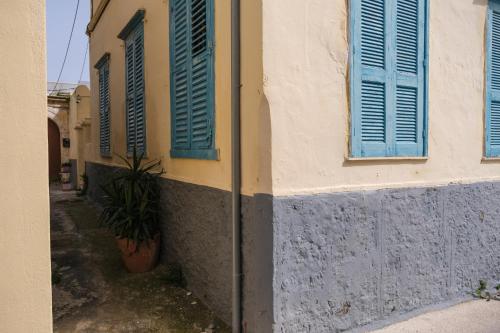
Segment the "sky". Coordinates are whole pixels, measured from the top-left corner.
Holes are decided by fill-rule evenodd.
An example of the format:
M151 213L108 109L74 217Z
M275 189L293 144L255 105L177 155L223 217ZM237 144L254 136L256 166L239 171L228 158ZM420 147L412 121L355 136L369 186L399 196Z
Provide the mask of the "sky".
M76 8L78 0L47 0L46 18L47 24L47 59L48 81L55 82L61 69L69 38ZM78 83L84 60L88 39L85 33L90 17L90 0L80 0L79 8L74 31L70 46L67 60L60 81L62 83ZM83 72L82 81L89 81L88 54Z

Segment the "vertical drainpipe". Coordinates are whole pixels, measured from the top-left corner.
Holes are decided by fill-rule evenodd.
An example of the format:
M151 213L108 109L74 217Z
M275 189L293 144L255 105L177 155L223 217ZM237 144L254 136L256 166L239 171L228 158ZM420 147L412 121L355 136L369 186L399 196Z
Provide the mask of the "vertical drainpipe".
M241 153L240 118L240 90L241 86L240 71L240 0L231 0L231 76L232 88L231 94L232 98L231 117L231 142L232 164L232 228L233 232L232 237L233 271L232 294L232 333L241 333L242 324L242 310L241 299L242 291L241 236Z

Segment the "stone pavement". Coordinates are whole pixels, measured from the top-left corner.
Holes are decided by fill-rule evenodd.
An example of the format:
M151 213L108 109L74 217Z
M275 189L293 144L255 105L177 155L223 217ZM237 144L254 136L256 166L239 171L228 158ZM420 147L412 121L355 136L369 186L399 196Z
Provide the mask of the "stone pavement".
M395 324L380 330L374 331L372 333L500 333L500 301L494 301L476 300L453 306L443 310L435 311L420 315L406 321Z
M231 330L187 290L183 289L179 269L174 266L161 265L151 273L141 274L128 274L124 269L113 237L105 230L100 227L97 221L99 209L84 199L78 198L74 192L63 192L54 187L51 190L51 236L54 332L64 333L129 332L139 333L146 332L177 333L197 332L216 333L227 333Z

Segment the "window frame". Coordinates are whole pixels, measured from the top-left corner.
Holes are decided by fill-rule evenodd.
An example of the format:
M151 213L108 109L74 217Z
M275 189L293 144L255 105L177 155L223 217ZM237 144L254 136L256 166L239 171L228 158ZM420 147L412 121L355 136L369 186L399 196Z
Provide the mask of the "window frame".
M493 11L500 13L500 1L488 0L488 5L486 19L486 46L485 69L486 67L485 76L486 80L485 94L484 135L484 158L500 158L500 147L493 147L491 140L491 116L492 94L494 89L492 87L492 60L493 20Z
M348 34L349 46L349 100L348 104L349 120L349 134L347 159L352 160L388 160L392 159L405 160L424 160L428 158L428 153L429 93L429 43L430 9L430 0L420 0L424 2L424 48L423 55L424 55L422 72L423 76L423 106L422 110L423 114L422 143L422 154L397 154L394 150L391 154L387 154L388 143L393 141L395 137L386 138L386 142L380 150L364 153L361 148L361 143L360 134L361 128L356 128L357 119L360 109L355 111L353 101L361 101L361 95L359 90L357 89L354 74L358 66L363 66L357 63L356 54L361 51L356 48L356 45L360 45L356 38L361 38L356 33L357 29L356 25L361 23L356 21L356 16L361 6L361 0L349 0L349 30ZM391 74L397 75L397 70L395 69L396 59L393 55L388 55L393 57L392 64L394 64ZM395 40L397 36L396 33L389 34L385 31L386 38ZM396 26L394 22L392 26L392 31L396 31ZM398 2L394 0L394 8ZM386 115L388 106L385 105ZM395 130L395 124L391 124Z
M148 137L147 132L147 116L146 111L147 107L146 94L146 74L145 29L144 21L145 15L145 9L139 9L129 21L119 34L116 36L124 42L124 68L125 78L124 82L125 86L125 100L126 138L125 144L127 157L131 157L133 152L133 148L129 147L129 139L128 104L129 96L128 98L127 77L127 47L131 39L134 39L137 29L142 29L142 67L143 107L143 138L144 142L142 150L138 150L139 153L143 153L147 157L147 141ZM132 43L134 44L133 61L135 70L135 39ZM134 75L134 92L137 85ZM135 118L137 118L137 108L134 108ZM137 143L137 136L136 134L134 145ZM135 126L137 134L137 120Z
M216 84L215 65L216 61L215 38L215 1L211 0L206 0L208 13L207 18L207 37L210 44L208 46L210 54L209 67L210 74L208 85L210 88L208 94L208 101L212 110L207 115L211 131L211 135L209 147L201 149L192 148L191 136L189 134L189 149L183 149L175 148L176 136L174 128L176 123L175 114L175 103L174 78L175 48L173 38L175 31L175 27L173 18L174 12L174 3L171 1L169 5L169 17L170 23L168 37L169 35L169 52L170 60L169 64L170 100L170 120L171 143L170 158L178 158L204 160L220 160L219 150L215 148L216 126L216 109L215 96ZM195 58L192 53L192 46L190 46L189 57L191 63ZM187 8L191 10L192 0L185 0L189 3ZM188 109L188 118L191 122L191 114L192 110ZM191 28L189 28L189 36L191 36ZM192 65L188 67L192 73Z
M99 109L99 145L100 155L103 157L111 157L112 145L112 138L111 131L112 133L111 114L111 107L110 84L110 53L106 52L97 62L94 67L97 71L98 77L99 97L98 95ZM101 119L102 121L102 104L101 93L102 95L101 84L101 72L103 69L107 68L107 86L108 94L107 107L106 111L108 119L108 133L109 134L107 151L103 149L102 136L103 125Z

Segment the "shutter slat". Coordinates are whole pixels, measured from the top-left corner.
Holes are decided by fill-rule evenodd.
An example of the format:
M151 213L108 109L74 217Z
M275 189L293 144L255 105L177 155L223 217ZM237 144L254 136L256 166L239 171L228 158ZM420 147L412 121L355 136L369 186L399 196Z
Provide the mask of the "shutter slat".
M418 48L418 0L397 0L397 32L397 70L403 72L417 74Z
M385 88L384 84L371 82L362 82L361 103L361 131L362 141L367 142L385 142L385 126L386 122L385 113Z
M381 68L385 68L385 23L384 19L385 13L385 9L384 0L361 0L361 58L363 65Z
M418 96L416 88L399 87L397 88L396 121L396 142L407 142L416 143L417 141L417 103Z

